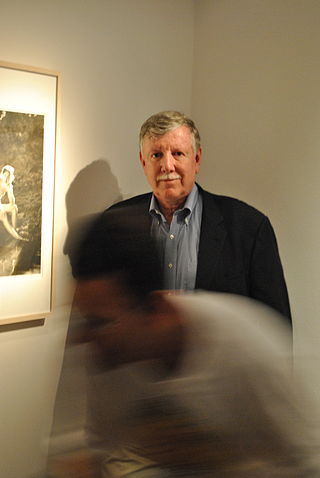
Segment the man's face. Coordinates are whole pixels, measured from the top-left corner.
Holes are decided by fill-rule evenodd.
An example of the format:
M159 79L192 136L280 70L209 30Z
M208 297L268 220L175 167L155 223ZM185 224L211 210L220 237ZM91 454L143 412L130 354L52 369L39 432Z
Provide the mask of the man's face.
M88 330L84 329L81 339L92 343L98 363L101 359L110 365L128 362L135 359L141 348L140 337L140 316L136 312L132 298L128 291L123 285L122 280L112 275L100 278L78 282L75 297L75 302L80 310L87 320Z
M117 322L127 316L132 307L131 297L125 289L121 279L116 276L111 275L107 277L78 282L75 296L75 300L78 306L83 313L89 320L96 319L103 321L107 324L110 323Z
M132 295L120 276L110 275L103 278L78 281L75 297L75 304L86 318L89 330L85 329L80 338L83 341L91 342L99 360L101 359L110 365L115 365L136 361L167 357L174 352L177 353L176 329L180 329L180 317L178 320L176 310L159 295L152 308L144 308L145 302L138 300Z
M201 159L201 147L196 153L193 147L192 134L187 126L181 126L166 133L162 136L155 138L145 137L140 154L140 160L144 169L145 174L154 194L162 206L169 208L182 203L191 191L195 182L196 175L199 171Z

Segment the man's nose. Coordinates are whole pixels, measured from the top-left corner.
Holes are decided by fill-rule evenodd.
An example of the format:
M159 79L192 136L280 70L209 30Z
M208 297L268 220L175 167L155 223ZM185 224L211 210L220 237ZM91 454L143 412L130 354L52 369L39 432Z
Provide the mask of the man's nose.
M161 159L161 170L164 172L173 172L175 169L175 160L171 152L164 153Z

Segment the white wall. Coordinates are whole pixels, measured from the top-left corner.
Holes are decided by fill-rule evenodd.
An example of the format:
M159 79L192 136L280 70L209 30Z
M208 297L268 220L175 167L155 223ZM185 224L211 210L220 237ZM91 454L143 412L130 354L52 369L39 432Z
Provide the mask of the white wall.
M22 478L30 476L43 466L46 451L39 446L49 433L56 387L59 374L73 286L68 261L62 251L68 228L66 218L66 193L69 223L83 214L88 214L105 208L121 195L127 197L146 190L147 185L138 163L137 136L141 122L149 115L161 109L175 108L190 112L193 50L193 0L90 0L1 0L0 60L45 68L57 71L61 74L59 130L56 170L55 223L55 253L54 310L43 326L0 332L0 380L1 384L0 441L0 476L6 478Z
M311 0L202 0L197 3L195 22L195 58L192 111L203 135L204 159L199 179L204 186L219 193L237 197L254 205L269 216L275 228L287 279L293 312L295 349L298 354L308 355L308 364L318 364L311 369L315 375L315 389L319 389L319 359L320 325L319 275L320 263L319 179L320 175L320 97L319 93L320 77L319 47L320 43L320 2Z

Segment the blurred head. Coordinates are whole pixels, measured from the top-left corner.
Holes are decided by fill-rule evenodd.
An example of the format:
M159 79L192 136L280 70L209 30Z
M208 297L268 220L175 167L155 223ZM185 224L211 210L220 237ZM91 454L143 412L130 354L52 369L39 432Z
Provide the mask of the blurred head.
M148 218L138 213L134 207L128 207L121 209L116 209L107 211L98 217L90 227L85 236L74 264L73 273L78 280L90 280L103 279L112 276L121 277L127 288L131 290L132 294L142 299L147 297L150 292L154 290L162 289L162 271L157 249L154 241L149 234Z
M140 133L140 160L149 183L160 204L165 207L170 207L181 204L186 198L191 191L195 181L196 175L199 171L201 159L200 135L193 121L184 114L174 111L165 111L152 116L142 125Z
M161 296L150 294L162 288L162 271L156 247L142 218L136 214L133 207L108 211L99 217L86 236L74 267L74 274L78 281L75 300L82 313L87 317L89 326L93 327L89 337L98 347L99 354L111 365L144 359L166 357L176 348L177 336L173 331L177 329L176 313L170 305L165 303Z

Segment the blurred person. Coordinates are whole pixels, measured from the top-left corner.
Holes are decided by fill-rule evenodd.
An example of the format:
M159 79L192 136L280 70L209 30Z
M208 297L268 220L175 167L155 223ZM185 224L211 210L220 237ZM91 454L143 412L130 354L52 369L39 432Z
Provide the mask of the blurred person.
M74 269L78 282L74 301L84 318L78 322L77 337L88 345L87 421L86 426L87 448L60 456L54 462L67 463L66 474L50 474L55 478L70 476L116 478L165 478L195 476L205 478L320 477L318 423L311 399L301 382L292 378L288 327L274 311L250 299L229 294L204 292L175 294L155 291L163 288L161 264L151 237L145 233L144 220L131 207L129 217L127 211L111 210L101 216L87 236ZM77 465L77 474L71 475Z
M14 168L10 165L6 165L1 169L0 176L0 220L9 234L16 239L24 240L19 234L16 229L16 221L18 210L18 208L15 201L15 197L13 191L14 172ZM5 196L8 202L4 203L2 201Z
M147 230L156 238L160 247L164 269L165 289L182 290L191 290L198 289L233 293L251 297L274 308L291 321L291 316L288 295L275 235L269 220L265 215L243 202L233 198L210 193L202 189L195 181L201 165L202 155L199 132L193 120L182 113L175 111L164 111L153 115L144 122L140 131L140 162L152 191L118 203L113 208L125 208L132 205L139 208L140 213L148 218Z

